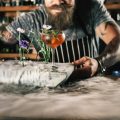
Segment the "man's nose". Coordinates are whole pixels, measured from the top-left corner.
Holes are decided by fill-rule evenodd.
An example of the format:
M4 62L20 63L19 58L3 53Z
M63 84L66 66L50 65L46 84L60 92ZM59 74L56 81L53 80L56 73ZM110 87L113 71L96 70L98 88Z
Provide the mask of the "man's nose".
M63 1L65 0L54 0L53 4L59 5L65 2Z

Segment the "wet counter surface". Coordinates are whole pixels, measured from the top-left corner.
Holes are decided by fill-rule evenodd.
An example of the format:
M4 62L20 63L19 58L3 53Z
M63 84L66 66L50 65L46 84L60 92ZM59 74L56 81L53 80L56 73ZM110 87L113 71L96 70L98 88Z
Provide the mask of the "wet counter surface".
M0 87L0 120L30 120L53 119L78 120L76 119L83 120L120 120L120 78L113 78L106 76L97 76L92 78L91 78L77 82L66 87L59 87L55 89L51 89L43 88L45 89L34 87L18 86L1 84Z

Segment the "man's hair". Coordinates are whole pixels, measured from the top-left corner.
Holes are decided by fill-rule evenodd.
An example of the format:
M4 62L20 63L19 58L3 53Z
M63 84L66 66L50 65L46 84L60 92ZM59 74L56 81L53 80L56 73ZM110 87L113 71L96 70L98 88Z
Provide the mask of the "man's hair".
M89 17L91 17L91 16L90 12L94 3L93 1L95 0L75 0L75 8L73 16L73 21L76 28L80 26L81 26L85 33L88 34L88 33L85 26L86 26L87 22L88 24Z

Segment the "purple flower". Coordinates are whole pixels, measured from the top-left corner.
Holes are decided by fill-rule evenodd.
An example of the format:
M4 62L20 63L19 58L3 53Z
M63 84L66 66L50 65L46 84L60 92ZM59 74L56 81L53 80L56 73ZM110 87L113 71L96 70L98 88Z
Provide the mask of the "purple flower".
M29 42L25 40L19 40L19 46L24 49L27 49L29 46Z

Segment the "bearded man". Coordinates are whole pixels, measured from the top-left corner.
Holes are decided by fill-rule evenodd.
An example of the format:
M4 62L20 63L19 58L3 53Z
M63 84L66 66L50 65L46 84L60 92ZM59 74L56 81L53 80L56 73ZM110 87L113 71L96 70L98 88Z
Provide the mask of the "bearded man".
M32 39L32 36L29 36L29 32L32 29L35 33L35 34L39 36L39 32L41 31L42 27L44 24L49 25L53 25L51 26L55 29L61 30L65 33L66 39L64 43L64 44L56 49L56 61L59 62L72 62L75 66L82 65L82 68L77 69L78 73L77 72L78 77L81 71L85 71L81 73L86 73L87 70L87 76L91 76L95 75L98 71L99 70L102 72L107 68L111 66L120 60L120 52L119 48L120 44L120 31L119 27L114 20L113 20L103 4L100 1L96 0L44 0L44 4L40 6L40 8L34 11L25 14L20 16L10 24L5 27L2 29L1 34L3 40L7 42L14 43L17 35L18 35L17 28L21 28L28 32L22 37L26 37L30 40L32 40L32 42L37 51L39 51L40 47L38 41L34 39ZM100 51L99 52L100 46L99 42L100 38L106 45L106 47L104 51L99 55Z

